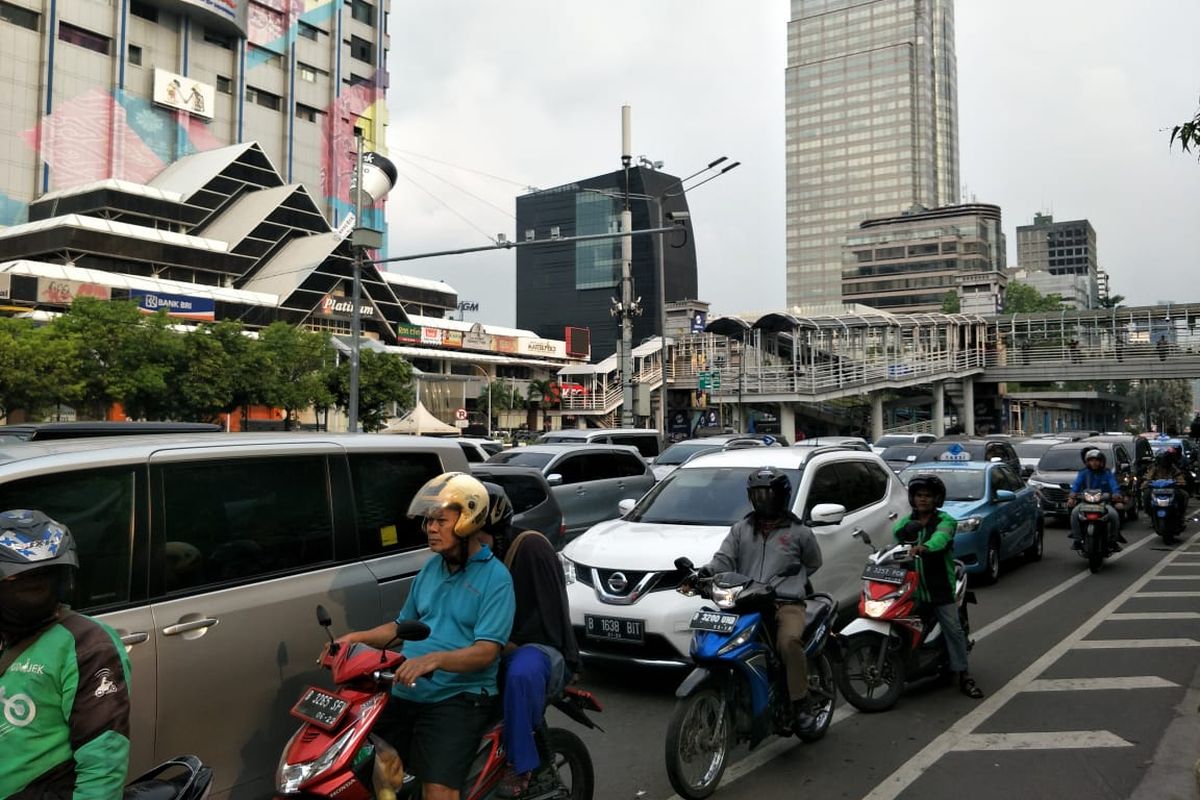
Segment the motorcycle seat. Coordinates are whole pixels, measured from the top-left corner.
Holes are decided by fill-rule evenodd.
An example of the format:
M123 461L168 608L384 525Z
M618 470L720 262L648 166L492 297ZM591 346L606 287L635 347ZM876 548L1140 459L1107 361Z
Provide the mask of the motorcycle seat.
M173 781L165 780L151 780L134 784L125 789L122 800L175 800L181 787Z
M806 613L805 626L806 631L826 618L832 611L836 604L832 597L827 594L813 594L805 597L805 609Z

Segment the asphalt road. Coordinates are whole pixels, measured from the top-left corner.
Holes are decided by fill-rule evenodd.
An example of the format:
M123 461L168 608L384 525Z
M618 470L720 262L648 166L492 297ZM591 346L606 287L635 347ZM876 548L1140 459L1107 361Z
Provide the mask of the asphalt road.
M1124 530L1131 543L1097 575L1090 575L1083 560L1070 551L1065 527L1048 528L1043 561L1010 566L995 586L976 588L979 604L971 608L973 635L972 671L988 696L975 702L946 687L911 690L891 712L859 714L839 699L839 714L825 739L813 745L771 738L751 753L739 747L716 798L808 797L924 800L970 796L975 800L1062 797L1183 799L1197 797L1192 766L1200 753L1200 534L1167 548L1141 519ZM685 672L597 667L588 670L584 682L606 705L598 720L606 732L581 732L595 760L598 800L667 800L673 796L664 768L663 741L674 702L673 692ZM555 715L550 721L578 731L578 726Z

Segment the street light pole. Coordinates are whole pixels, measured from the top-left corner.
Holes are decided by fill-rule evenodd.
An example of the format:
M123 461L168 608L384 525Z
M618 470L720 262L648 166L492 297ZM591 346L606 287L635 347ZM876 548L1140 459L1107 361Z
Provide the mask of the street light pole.
M630 202L630 167L632 159L631 134L631 108L626 104L622 109L622 150L621 159L624 171L625 195L620 220L621 231L625 234L621 240L621 283L619 317L620 325L622 402L621 417L622 427L632 427L634 422L633 409L633 381L632 331L634 315L632 281L632 212Z
M362 260L362 249L355 241L352 245L353 259L353 276L351 322L351 341L348 416L348 427L350 432L358 432L361 322L360 307ZM355 179L354 188L355 226L361 226L362 208L363 158L363 136L361 128L355 128L356 146Z

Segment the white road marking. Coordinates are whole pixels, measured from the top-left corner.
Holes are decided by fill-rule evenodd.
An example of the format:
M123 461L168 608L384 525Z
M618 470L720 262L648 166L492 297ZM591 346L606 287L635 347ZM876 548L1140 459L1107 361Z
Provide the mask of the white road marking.
M1079 641L1072 645L1072 649L1088 650L1103 649L1127 649L1200 647L1200 641L1188 638L1162 638L1160 639L1127 639L1105 640L1087 640Z
M1200 580L1200 574L1176 575L1167 575L1159 574L1152 579L1155 580Z
M1113 614L1109 617L1109 621L1148 621L1171 620L1195 620L1200 619L1200 612L1122 612Z
M875 787L863 800L894 800L941 758L1030 684L1147 584L1162 567L1177 555L1176 550L1168 553L1156 564L1095 614L1010 681L982 701L975 709L964 716ZM1189 544L1200 540L1200 533L1191 537ZM1127 548L1121 556L1133 549ZM1148 541L1148 537L1137 544Z
M1130 677L1045 679L1032 680L1025 688L1024 692L1086 691L1093 690L1124 690L1166 688L1177 688L1178 684L1157 676L1134 676Z
M1134 598L1195 598L1200 597L1200 591L1155 591L1153 592L1140 592L1133 595Z
M971 751L1080 749L1101 748L1132 747L1133 744L1108 731L1098 730L1094 731L1077 731L973 734L964 737L951 748L956 752Z

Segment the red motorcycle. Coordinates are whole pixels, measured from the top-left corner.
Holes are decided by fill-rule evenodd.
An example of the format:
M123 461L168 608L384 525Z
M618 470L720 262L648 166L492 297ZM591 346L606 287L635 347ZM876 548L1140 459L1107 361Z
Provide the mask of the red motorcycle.
M396 669L406 658L401 652L360 644L342 645L332 640L321 660L321 667L331 670L335 691L308 686L290 712L303 722L284 749L276 774L277 798L336 798L340 800L390 800L421 797L420 777L405 771L394 748L372 732L388 701ZM543 725L536 736L543 761L523 798L534 800L592 800L594 785L594 769L587 748L575 733ZM463 794L464 800L486 800L494 796L507 765L502 739L502 720L496 719L483 736ZM570 687L550 703L584 727L598 728L585 712L603 710L591 693ZM396 641L419 641L430 635L427 625L407 621L396 624ZM327 632L332 622L324 607L317 606L317 619Z

